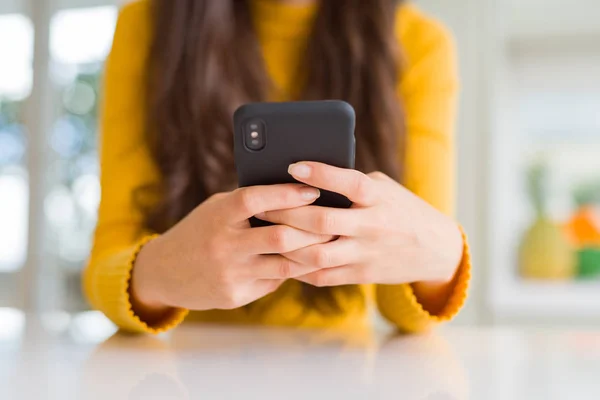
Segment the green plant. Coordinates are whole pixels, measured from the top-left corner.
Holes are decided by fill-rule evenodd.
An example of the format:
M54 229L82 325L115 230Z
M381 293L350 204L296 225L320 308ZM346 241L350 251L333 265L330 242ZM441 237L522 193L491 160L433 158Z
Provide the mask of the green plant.
M586 181L578 184L573 191L573 198L578 208L588 205L600 205L600 176L596 179Z
M527 192L533 207L536 213L537 218L543 218L547 213L545 194L547 191L547 186L548 172L545 160L541 159L532 164L527 171Z

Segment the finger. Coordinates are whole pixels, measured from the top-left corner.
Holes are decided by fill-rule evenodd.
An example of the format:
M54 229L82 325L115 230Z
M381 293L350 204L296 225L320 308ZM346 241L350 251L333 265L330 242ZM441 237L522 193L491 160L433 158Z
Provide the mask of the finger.
M346 236L354 236L363 231L363 221L365 217L365 209L342 209L314 206L308 206L286 210L270 211L257 215L257 218L277 224L286 225L302 230L325 235Z
M301 264L288 259L286 257L279 255L261 255L256 258L256 262L250 268L248 272L248 277L253 279L262 280L285 280L298 277L304 275L309 274L317 270L318 268Z
M258 280L238 289L234 295L228 300L224 309L234 309L245 306L264 297L265 296L275 291L283 284L284 280L276 280L267 279L263 280Z
M209 198L208 197L207 201L220 201L226 198L229 194L229 193L224 192L221 192L214 194Z
M345 196L354 203L365 206L374 205L377 201L377 195L376 186L373 180L363 173L356 170L340 168L321 163L313 162L302 162L290 165L288 172L296 179L311 186L341 194Z
M328 235L324 235L301 230L287 225L273 225L275 226L260 227L243 230L240 234L238 249L249 254L278 254L292 252L299 249L321 243L326 243L332 240L334 236Z
M308 186L295 184L281 184L277 185L255 186L242 188L235 190L228 198L230 202L231 217L236 221L242 221L262 212L273 210L294 208L313 203L320 195L319 190Z
M329 268L333 268L345 265L359 263L362 259L360 246L355 240L344 237L329 243L315 245L303 248L289 253L283 254L286 258L301 264L314 266L321 269Z
M318 287L327 287L356 284L367 284L376 283L367 267L356 265L348 265L334 268L324 269L320 269L303 276L295 278L297 280Z
M376 181L389 182L396 183L396 181L391 178L387 175L379 171L368 173L367 176Z

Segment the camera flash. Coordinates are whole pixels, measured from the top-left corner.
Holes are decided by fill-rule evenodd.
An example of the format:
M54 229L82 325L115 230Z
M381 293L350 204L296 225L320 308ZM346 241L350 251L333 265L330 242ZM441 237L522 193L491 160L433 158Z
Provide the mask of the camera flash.
M254 131L252 132L251 133L251 138L255 139L258 138L259 135L258 132Z

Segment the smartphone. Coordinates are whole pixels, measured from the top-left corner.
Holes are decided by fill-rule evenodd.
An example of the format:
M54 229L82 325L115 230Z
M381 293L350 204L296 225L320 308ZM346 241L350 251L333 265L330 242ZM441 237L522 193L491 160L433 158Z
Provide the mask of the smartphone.
M288 183L298 182L287 172L290 164L302 161L315 161L342 168L355 169L355 112L351 105L343 101L328 100L326 101L312 101L269 103L252 103L241 106L234 112L234 153L239 187ZM322 190L321 195L314 204L319 206L341 208L348 208L352 203L346 197L336 193ZM251 222L252 226L263 226L269 223L252 218Z

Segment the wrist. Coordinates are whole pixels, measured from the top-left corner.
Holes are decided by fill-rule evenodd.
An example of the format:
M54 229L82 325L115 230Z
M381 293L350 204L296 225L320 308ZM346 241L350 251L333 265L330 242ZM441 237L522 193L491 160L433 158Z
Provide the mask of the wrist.
M445 282L448 283L453 280L460 265L463 258L464 246L464 238L461 230L458 224L450 218L448 232L448 254L447 273L444 274Z
M162 280L160 271L161 265L160 258L160 238L156 238L143 245L138 254L134 262L131 281L130 291L131 301L135 308L157 312L169 308L162 292L164 286Z
M452 281L460 265L463 255L464 245L464 241L461 229L457 223L449 217L443 215L443 220L438 223L439 229L437 234L432 239L432 253L438 254L437 267L433 274L429 275L428 279L421 280L422 284L437 286L447 285Z
M435 274L436 278L413 282L411 285L418 301L426 311L433 315L439 314L446 305L451 294L454 286L453 282L461 261L464 247L462 233L457 224L449 218L445 217L446 221L442 225L442 230L438 237L436 246L438 246L435 252L441 255L438 269Z

